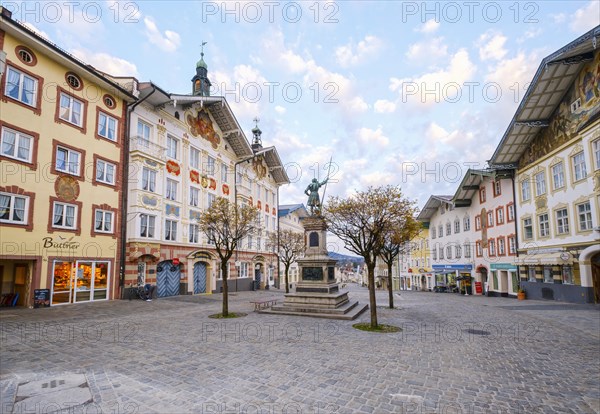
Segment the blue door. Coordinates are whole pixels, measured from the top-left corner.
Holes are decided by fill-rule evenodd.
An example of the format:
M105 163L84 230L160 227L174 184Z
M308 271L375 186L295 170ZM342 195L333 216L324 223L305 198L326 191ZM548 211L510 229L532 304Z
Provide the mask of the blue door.
M158 264L157 269L157 287L158 297L174 296L179 294L180 278L180 269L178 265L176 266L170 261L164 261Z
M206 263L198 262L194 264L193 272L194 280L194 294L206 293L206 286L207 268Z

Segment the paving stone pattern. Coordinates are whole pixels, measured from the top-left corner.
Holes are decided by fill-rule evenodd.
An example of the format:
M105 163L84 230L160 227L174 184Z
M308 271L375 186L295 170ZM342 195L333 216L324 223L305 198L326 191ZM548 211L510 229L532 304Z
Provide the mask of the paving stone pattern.
M40 309L12 309L0 312L0 413L92 413L425 413L600 413L600 308L596 305L570 305L551 302L468 296L447 293L403 292L395 296L396 309L386 309L387 292L378 292L378 322L401 326L404 331L390 335L356 331L351 324L370 321L368 310L356 322L334 321L303 317L257 314L250 301L282 296L281 290L240 292L230 296L230 311L249 313L246 317L224 321L207 318L221 309L221 295L174 297L145 302L139 300L92 303ZM23 398L28 384L47 383L61 378L83 383L77 388L59 388L62 394L37 394L36 398ZM351 298L367 303L367 289L350 285Z

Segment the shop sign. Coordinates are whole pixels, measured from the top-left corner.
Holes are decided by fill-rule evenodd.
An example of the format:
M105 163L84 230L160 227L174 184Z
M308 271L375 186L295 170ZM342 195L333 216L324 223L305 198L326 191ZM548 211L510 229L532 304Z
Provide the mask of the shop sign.
M75 249L79 248L80 244L79 242L72 241L72 238L68 240L64 241L56 241L51 237L42 238L43 244L43 248L67 249Z
M490 264L490 269L493 270L516 270L516 266L512 264L508 263L499 263L495 264Z
M434 270L472 270L473 266L472 264L458 264L456 265L434 265L432 266Z
M556 253L565 251L565 248L544 248L540 249L535 249L527 250L526 254L528 255L545 254L552 253Z
M34 308L47 307L51 306L50 305L50 289L34 289Z

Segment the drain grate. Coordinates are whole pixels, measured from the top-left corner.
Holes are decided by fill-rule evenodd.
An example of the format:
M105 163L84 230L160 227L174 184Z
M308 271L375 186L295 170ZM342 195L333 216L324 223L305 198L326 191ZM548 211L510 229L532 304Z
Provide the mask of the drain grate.
M62 380L53 380L48 383L43 383L41 386L41 388L48 388L48 385L50 389L55 388L60 385L64 385L66 381Z
M473 335L477 335L486 336L490 335L490 332L488 331L473 329L467 329L466 332Z

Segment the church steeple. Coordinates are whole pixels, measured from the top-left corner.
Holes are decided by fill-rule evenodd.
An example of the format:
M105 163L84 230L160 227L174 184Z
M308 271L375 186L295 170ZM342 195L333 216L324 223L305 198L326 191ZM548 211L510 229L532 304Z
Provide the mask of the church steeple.
M210 96L210 91L211 83L207 75L207 66L204 60L204 54L203 49L207 42L202 42L201 47L201 59L197 62L196 67L196 75L192 79L192 94L200 96Z
M262 132L258 126L259 121L258 117L255 117L253 121L255 122L255 126L252 130L253 136L253 142L251 146L252 149L255 153L261 149L262 149L262 140L261 138Z

